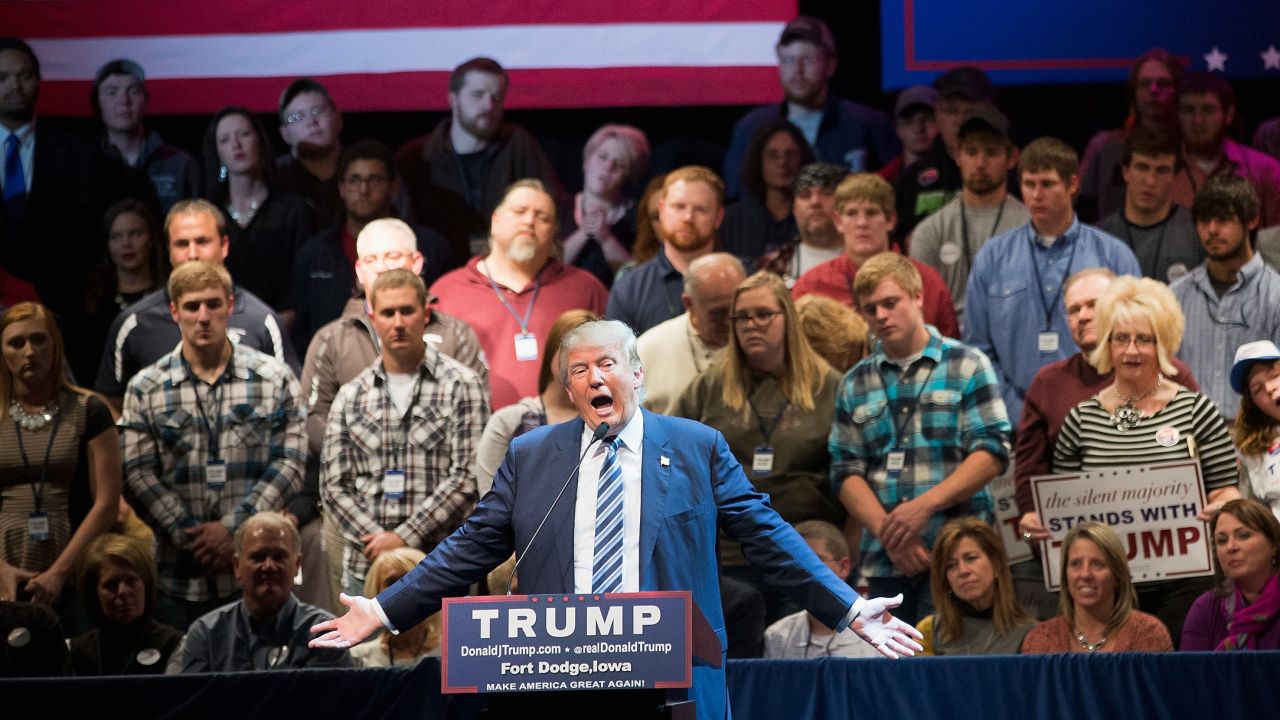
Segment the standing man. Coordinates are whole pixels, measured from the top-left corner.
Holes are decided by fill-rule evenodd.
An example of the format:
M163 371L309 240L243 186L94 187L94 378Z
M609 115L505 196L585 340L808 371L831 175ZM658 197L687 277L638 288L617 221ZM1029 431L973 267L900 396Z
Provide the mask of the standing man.
M1180 171L1182 159L1176 138L1160 131L1139 124L1124 141L1121 170L1125 184L1124 203L1122 209L1100 220L1098 228L1125 241L1138 258L1144 276L1167 283L1174 282L1203 261L1204 253L1196 233L1189 208L1173 204L1173 191L1176 174Z
M830 163L813 163L800 168L793 185L793 210L799 235L792 243L778 247L765 254L760 260L759 269L771 271L783 277L789 287L793 286L798 278L813 267L839 257L844 251L842 236L835 226L835 190L848 174L844 168Z
M1117 274L1140 275L1140 269L1134 254L1119 240L1079 221L1072 206L1079 188L1078 158L1074 150L1057 138L1036 139L1023 150L1019 163L1022 194L1031 218L1027 224L992 238L976 255L966 290L964 341L989 356L999 378L1008 417L1017 423L1026 391L1039 369L1048 363L1067 358L1075 352L1070 330L1062 308L1062 293L1068 276L1084 268L1105 267Z
M143 171L152 185L162 213L166 213L179 200L200 196L200 169L194 158L179 148L166 144L156 131L147 132L143 126L149 95L146 89L144 70L132 60L116 59L98 69L90 98L93 108L104 128L101 143L103 154L125 166Z
M360 141L344 150L336 172L341 208L337 220L323 232L305 242L294 257L291 306L294 319L292 333L294 346L304 352L315 332L322 326L340 316L356 286L356 277L352 270L357 261L357 239L368 224L380 218L394 217L392 199L397 182L390 150L378 141ZM429 284L456 266L449 246L442 236L427 228L419 226L412 228L425 281Z
M874 255L891 250L890 237L896 222L893 189L886 180L870 172L846 177L835 191L835 226L842 236L844 253L835 259L816 266L800 277L792 288L792 296L797 298L810 293L832 298L850 307L857 307L853 290L854 278L861 264ZM922 292L924 319L948 337L956 337L960 332L950 294L938 273L919 261L910 260L923 279Z
M639 334L681 313L684 275L692 261L713 252L717 245L716 233L724 218L724 184L714 171L702 166L684 166L666 174L658 202L658 233L662 246L656 255L617 280L608 299L606 318L622 321Z
M474 327L488 364L491 407L496 410L516 402L522 397L537 395L538 366L551 325L564 311L580 308L602 313L609 294L591 273L565 265L553 257L558 228L554 200L539 180L525 179L512 184L491 216L491 249L485 257L471 259L466 266L445 274L431 288L431 294L440 299L437 307Z
M785 26L776 48L780 78L785 98L782 103L758 107L749 112L735 126L722 169L728 198L736 198L741 190L742 165L749 143L759 129L769 122L782 117L801 129L817 160L842 166L850 173L875 170L900 154L901 149L892 125L883 112L838 97L830 92L830 81L837 67L838 55L831 31L821 19L799 15Z
M923 220L914 230L909 243L911 257L927 264L942 276L955 304L956 315L963 324L964 300L973 259L990 238L1025 224L1030 219L1025 206L1007 192L1007 177L1018 161L1018 151L1010 138L1007 118L995 108L981 107L971 113L959 129L956 160L962 180L962 191L941 209Z
M845 376L836 400L836 415L829 445L833 486L853 519L870 533L863 535L860 568L872 595L903 593L904 599L897 614L911 624L933 612L929 583L930 550L937 533L947 520L969 514L991 522L993 502L985 486L1002 472L1008 461L1011 427L1001 401L997 376L983 353L942 335L924 321L921 277L912 262L897 253L880 253L862 264L853 283L858 307L878 338L874 350Z
M802 539L769 506L765 496L754 490L720 434L698 423L637 410L645 373L635 352L635 335L620 322L588 322L567 334L559 349L560 377L581 418L553 426L542 426L515 439L490 491L465 524L411 572L375 599L343 597L351 610L337 621L316 625L313 647L347 647L381 628L408 628L439 609L442 596L457 596L516 551L523 561L518 572L521 593L544 594L688 590L713 628L723 628L716 555L717 526L742 544L747 557L763 571L767 580L789 589L797 600L832 629L853 625L855 632L890 658L919 651L918 632L886 612L896 606L897 598L862 598L818 560ZM727 714L724 668L694 667L692 693L699 719L724 718ZM569 478L562 502L556 503L559 482L546 482L550 478ZM549 534L542 535L539 548L530 547L544 516ZM598 499L611 511L620 503L623 511L597 515ZM609 431L598 444L593 434L603 422ZM578 473L573 473L576 461L585 454ZM725 632L717 630L723 652Z
M279 133L289 147L289 152L275 159L277 180L281 189L303 198L311 206L316 228L327 228L339 222L343 206L340 196L340 161L343 149L340 137L343 126L343 117L324 86L310 78L300 78L290 82L279 98Z
M685 292L681 295L685 313L656 325L639 337L637 345L639 356L650 377L643 406L656 412L667 413L691 382L712 363L718 352L728 344L730 328L729 318L736 289L747 277L741 261L729 253L713 253L692 261L684 278Z
M120 313L110 328L94 388L118 411L127 384L134 374L172 350L180 338L180 330L170 310L172 300L167 287L151 293ZM171 264L175 269L187 262L198 260L222 266L229 252L229 240L225 230L226 219L221 210L207 200L195 199L178 202L166 217L165 226ZM234 291L234 310L228 317L228 335L235 344L244 344L269 355L293 368L298 365L291 343L281 330L282 322L278 315L260 299L245 289L236 287Z
M935 150L939 132L936 119L937 91L930 86L918 85L904 89L898 96L895 102L893 119L895 131L904 149L901 154L887 163L876 172L890 182L896 182L903 169L923 159Z
M1177 99L1179 127L1181 131L1184 162L1174 181L1173 200L1180 205L1191 208L1195 196L1212 175L1233 174L1246 179L1252 184L1259 201L1259 228L1280 225L1280 162L1268 155L1238 143L1228 136L1236 115L1236 96L1233 88L1220 73L1188 73L1182 80Z
M456 67L450 76L448 99L452 117L443 120L428 134L408 142L396 153L396 165L412 204L414 219L440 232L449 240L455 256L461 259L483 254L489 233L488 219L505 195L507 187L521 178L541 179L556 206L567 206L567 199L551 164L532 136L522 128L502 122L509 78L501 65L488 57L476 57Z
M381 358L340 390L330 410L321 471L321 493L329 510L337 520L344 537L342 586L347 594L360 595L371 562L387 550L407 546L428 552L463 523L477 499L477 482L472 468L477 444L489 415L484 381L468 367L428 346L424 339L429 309L426 287L413 271L395 268L379 275L371 287L372 321L382 345Z
M1240 397L1229 382L1236 347L1246 343L1262 340L1280 341L1280 274L1268 267L1253 250L1252 236L1259 224L1260 207L1258 197L1252 185L1244 178L1231 174L1213 176L1198 193L1191 211L1206 257L1205 261L1170 287L1182 308L1186 323L1183 346L1177 355L1186 362L1202 385L1202 392L1214 401L1223 417L1230 423L1237 413Z
M232 568L232 532L257 511L279 510L301 486L305 461L304 406L296 378L284 363L228 338L228 319L236 308L231 278L222 266L195 260L175 268L169 279L170 312L182 335L177 347L140 372L129 382L120 424L126 495L140 516L154 531L157 557L157 619L181 629L205 613L227 602L237 593Z

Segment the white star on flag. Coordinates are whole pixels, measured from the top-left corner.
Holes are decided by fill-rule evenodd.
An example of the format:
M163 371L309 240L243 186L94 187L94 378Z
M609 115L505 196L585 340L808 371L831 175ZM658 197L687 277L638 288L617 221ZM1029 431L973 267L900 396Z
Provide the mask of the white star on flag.
M1208 71L1216 71L1225 72L1225 64L1228 58L1226 54L1221 52L1215 45L1209 53L1203 55Z
M1273 69L1280 70L1280 51L1272 43L1265 52L1259 53L1264 65L1264 70Z

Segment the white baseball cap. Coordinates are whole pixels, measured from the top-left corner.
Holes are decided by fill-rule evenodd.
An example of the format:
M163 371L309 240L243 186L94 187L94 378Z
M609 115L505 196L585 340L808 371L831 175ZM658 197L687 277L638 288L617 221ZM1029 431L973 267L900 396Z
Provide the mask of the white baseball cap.
M1270 339L1245 343L1237 349L1233 366L1230 375L1230 382L1235 391L1242 394L1249 367L1253 362L1280 360L1280 350Z

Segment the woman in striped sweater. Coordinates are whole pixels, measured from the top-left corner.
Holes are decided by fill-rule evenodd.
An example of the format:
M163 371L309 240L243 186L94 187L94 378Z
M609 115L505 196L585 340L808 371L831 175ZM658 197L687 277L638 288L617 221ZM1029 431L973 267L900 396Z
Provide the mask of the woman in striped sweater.
M1202 513L1202 520L1227 501L1238 497L1236 468L1230 436L1217 408L1209 398L1166 379L1175 372L1171 359L1180 347L1185 321L1176 298L1165 284L1152 280L1123 277L1113 281L1096 305L1095 317L1100 343L1088 359L1101 374L1116 370L1114 383L1070 410L1054 450L1053 471L1065 473L1128 465L1139 466L1191 458L1199 462L1208 504ZM1160 618L1169 629L1176 648L1183 621L1192 602L1210 586L1209 577L1145 582L1137 585L1139 608Z

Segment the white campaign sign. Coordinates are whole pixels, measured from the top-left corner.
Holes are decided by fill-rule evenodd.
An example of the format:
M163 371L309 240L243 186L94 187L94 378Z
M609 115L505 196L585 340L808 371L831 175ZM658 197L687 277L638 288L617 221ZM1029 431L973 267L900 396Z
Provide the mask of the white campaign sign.
M995 510L995 521L1010 564L1014 564L1032 559L1033 555L1030 544L1021 538L1017 529L1021 515L1018 511L1015 494L1014 471L1014 463L1011 459L1007 465L1006 471L996 478L989 486Z
M1195 459L1144 466L1120 466L1084 473L1031 477L1036 508L1052 538L1041 543L1046 588L1053 590L1058 588L1063 539L1074 525L1094 519L1110 526L1120 535L1128 557L1131 574L1135 583L1207 575L1213 572L1207 524L1195 518L1206 502L1199 464Z

